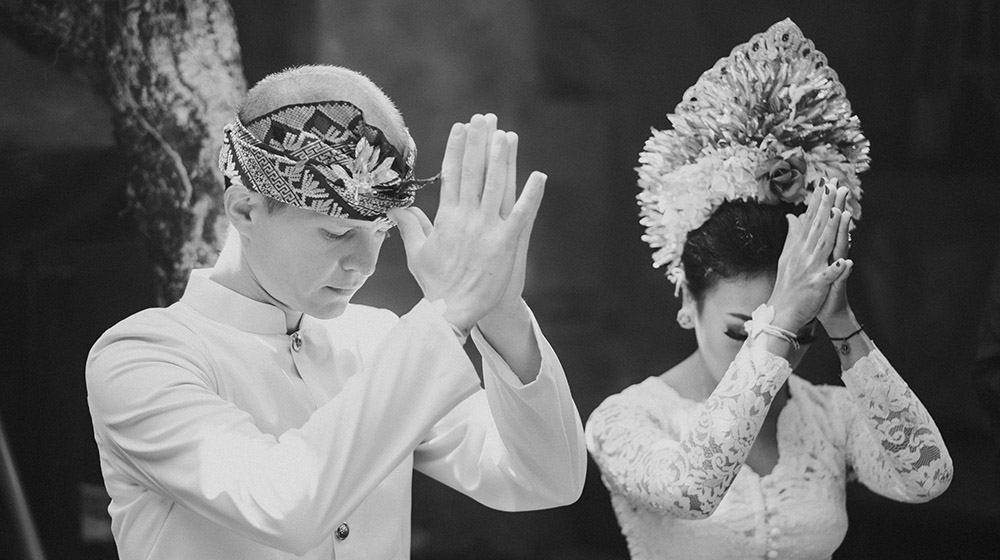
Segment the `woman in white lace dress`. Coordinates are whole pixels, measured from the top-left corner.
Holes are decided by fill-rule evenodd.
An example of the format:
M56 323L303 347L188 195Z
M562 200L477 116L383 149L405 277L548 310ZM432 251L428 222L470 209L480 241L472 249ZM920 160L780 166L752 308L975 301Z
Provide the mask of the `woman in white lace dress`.
M940 434L928 412L866 334L846 299L846 284L854 263L847 258L852 220L860 217L860 184L856 174L868 168L867 144L834 71L789 19L739 46L699 79L670 118L674 129L654 132L640 158L640 203L647 240L656 250L654 264L666 266L683 299L678 323L694 330L699 349L678 365L606 399L592 414L587 425L588 446L602 474L633 559L830 558L846 534L845 486L851 476L881 495L909 503L930 500L948 488L953 466ZM841 362L843 386L815 386L793 373L820 325L833 341Z

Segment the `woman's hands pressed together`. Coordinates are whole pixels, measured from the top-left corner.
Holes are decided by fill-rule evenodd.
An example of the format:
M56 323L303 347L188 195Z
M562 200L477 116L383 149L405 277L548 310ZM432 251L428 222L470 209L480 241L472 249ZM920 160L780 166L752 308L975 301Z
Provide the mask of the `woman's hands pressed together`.
M847 312L846 291L846 280L854 263L846 258L851 214L843 210L849 192L846 187L838 188L828 184L814 190L806 212L797 217L788 215L789 231L779 260L775 285L768 303L775 308L774 325L795 333L815 317L832 317Z

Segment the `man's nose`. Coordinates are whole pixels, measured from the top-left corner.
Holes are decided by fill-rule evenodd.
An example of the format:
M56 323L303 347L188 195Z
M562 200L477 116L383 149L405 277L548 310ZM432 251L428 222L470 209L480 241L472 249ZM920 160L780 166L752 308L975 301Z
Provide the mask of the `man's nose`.
M374 272L380 249L383 234L372 231L360 232L352 241L348 254L342 261L342 267L346 270L357 272L365 276L369 276Z

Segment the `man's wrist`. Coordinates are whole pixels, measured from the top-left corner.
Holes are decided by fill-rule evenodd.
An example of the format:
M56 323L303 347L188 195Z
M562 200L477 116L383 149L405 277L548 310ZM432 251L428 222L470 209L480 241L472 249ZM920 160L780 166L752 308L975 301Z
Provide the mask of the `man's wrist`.
M515 302L508 304L499 304L492 309L483 317L478 322L480 329L501 323L511 323L515 325L522 326L526 324L530 324L530 312L526 303L522 298L518 298Z
M474 324L469 318L469 314L462 312L458 306L450 305L443 299L437 299L430 302L432 306L436 311L449 326L460 343L464 344L468 337Z

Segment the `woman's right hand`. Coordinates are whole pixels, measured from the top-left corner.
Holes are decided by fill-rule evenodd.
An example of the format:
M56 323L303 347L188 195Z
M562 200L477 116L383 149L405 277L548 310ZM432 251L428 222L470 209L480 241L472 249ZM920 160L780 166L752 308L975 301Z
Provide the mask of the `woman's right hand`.
M849 268L846 259L837 259L830 263L830 258L841 229L844 196L837 197L836 182L829 181L820 188L815 189L806 212L797 217L788 214L789 229L778 265L775 285L767 304L775 308L775 314L772 324L792 332L797 332L808 322L814 318L826 299L832 284Z

